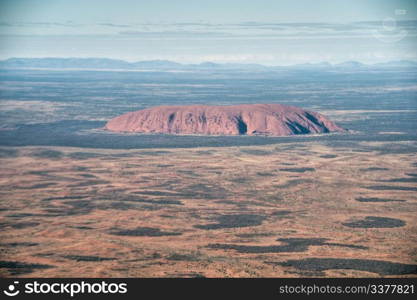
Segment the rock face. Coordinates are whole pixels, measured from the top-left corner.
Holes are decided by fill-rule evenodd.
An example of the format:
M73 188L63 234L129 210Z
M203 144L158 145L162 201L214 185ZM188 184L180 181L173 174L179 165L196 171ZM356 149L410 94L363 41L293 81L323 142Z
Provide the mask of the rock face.
M278 104L247 104L243 105L223 106L194 105L182 106L158 106L124 114L112 119L106 124L105 129L116 132L160 133L175 134L233 135L258 135L285 136L299 134L341 132L346 131L319 113L304 110L300 108Z

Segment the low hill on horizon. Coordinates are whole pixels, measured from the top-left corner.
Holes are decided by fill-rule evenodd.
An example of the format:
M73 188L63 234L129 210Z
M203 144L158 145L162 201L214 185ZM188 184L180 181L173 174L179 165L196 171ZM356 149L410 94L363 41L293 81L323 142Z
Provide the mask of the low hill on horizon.
M257 71L290 70L356 70L379 69L408 69L417 67L417 62L408 60L403 60L372 64L365 64L355 61L349 61L337 64L333 64L326 62L298 64L286 66L268 66L260 64L240 63L224 63L204 62L197 64L184 64L167 60L149 60L145 61L129 62L122 60L106 58L66 58L47 57L43 58L11 58L0 61L0 69L74 69L121 70L182 70L186 71L201 70L240 70Z

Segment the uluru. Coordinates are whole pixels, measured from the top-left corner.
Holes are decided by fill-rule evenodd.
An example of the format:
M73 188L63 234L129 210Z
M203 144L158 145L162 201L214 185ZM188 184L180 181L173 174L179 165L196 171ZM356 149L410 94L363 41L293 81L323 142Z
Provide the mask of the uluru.
M153 133L174 134L229 135L252 135L285 136L300 134L313 134L346 131L319 113L302 109L297 107L278 104L243 104L241 105L218 106L210 105L159 106L122 114L112 119L104 126L106 130L117 132Z

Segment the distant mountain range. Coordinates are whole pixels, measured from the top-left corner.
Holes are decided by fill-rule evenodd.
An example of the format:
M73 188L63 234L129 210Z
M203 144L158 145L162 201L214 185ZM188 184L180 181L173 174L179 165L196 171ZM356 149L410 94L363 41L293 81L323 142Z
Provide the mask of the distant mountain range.
M370 65L361 63L356 61L349 61L337 64L331 64L327 62L300 64L288 66L266 66L258 64L222 63L205 62L198 64L185 64L164 60L155 60L132 62L114 59L98 58L12 58L0 61L0 69L79 69L102 70L159 70L163 71L174 70L187 70L191 71L196 70L241 70L254 71L293 70L357 70L380 69L410 69L417 68L417 62L405 60L380 63Z

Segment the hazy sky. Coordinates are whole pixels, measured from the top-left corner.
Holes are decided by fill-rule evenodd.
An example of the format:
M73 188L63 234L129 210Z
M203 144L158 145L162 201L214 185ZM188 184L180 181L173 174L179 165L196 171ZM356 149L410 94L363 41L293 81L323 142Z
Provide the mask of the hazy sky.
M256 0L206 0L150 0L146 1L122 0L0 0L0 59L12 57L107 57L133 61L155 59L164 59L195 64L203 61L257 63L276 65L325 61L336 62L355 60L367 63L404 59L417 60L417 0L351 0L347 1L325 0Z

